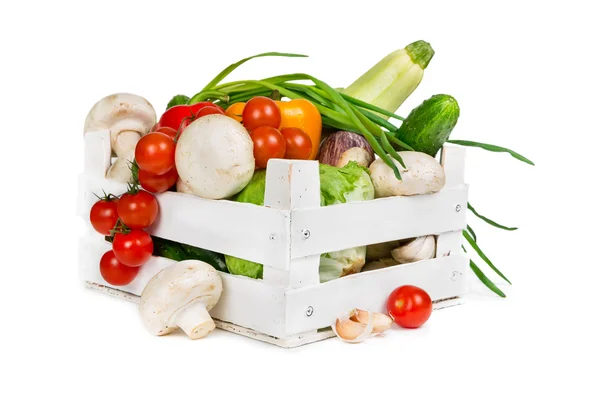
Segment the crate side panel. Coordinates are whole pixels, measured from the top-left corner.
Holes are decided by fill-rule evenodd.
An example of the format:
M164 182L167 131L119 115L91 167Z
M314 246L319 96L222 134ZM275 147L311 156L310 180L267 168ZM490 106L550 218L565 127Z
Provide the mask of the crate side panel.
M292 258L307 256L393 240L460 230L466 227L467 192L466 185L453 189L445 190L436 194L405 197L392 197L363 202L357 202L317 208L296 210L292 212L292 245L291 254ZM302 236L304 229L311 233L308 238Z
M325 283L300 289L289 290L286 294L287 302L287 333L295 334L332 325L336 318L354 308L384 312L387 299L392 290L399 286L409 284L419 286L428 292L434 301L466 294L467 278L467 258L463 255L456 255L356 274ZM313 309L307 312L308 306Z
M212 317L257 331L275 337L285 337L285 315L284 288L270 286L261 281L239 276L221 273L221 278L223 282L223 292L218 304L211 311ZM105 286L139 296L150 279L161 270L175 262L171 260L159 257L153 257L141 267L138 275L134 281L128 285L122 286L109 285L100 274L98 265L102 255L112 247L109 243L98 239L82 239L80 243L79 258L79 269L81 278L86 281Z

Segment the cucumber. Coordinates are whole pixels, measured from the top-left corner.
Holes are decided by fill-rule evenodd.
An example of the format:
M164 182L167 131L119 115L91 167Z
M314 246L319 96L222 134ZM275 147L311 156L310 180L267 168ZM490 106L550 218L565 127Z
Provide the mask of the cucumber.
M459 118L460 110L456 99L449 95L440 94L433 96L425 101L420 105L412 110L396 133L396 136L403 142L409 145L416 151L422 152L434 157L442 146L448 139ZM397 149L402 150L399 146Z
M199 260L209 264L219 271L228 273L224 257L222 254L169 240L153 236L152 237L154 248L153 255L164 257L177 261L188 260Z

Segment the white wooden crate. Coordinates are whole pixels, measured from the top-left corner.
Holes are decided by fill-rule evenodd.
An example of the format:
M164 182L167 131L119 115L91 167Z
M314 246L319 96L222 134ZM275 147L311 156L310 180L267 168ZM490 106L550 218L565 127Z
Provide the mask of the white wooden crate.
M153 235L265 264L262 280L222 273L223 287L222 297L211 313L218 327L285 347L297 346L332 336L331 330L326 330L338 316L355 307L383 312L387 297L394 288L407 283L421 287L431 295L436 308L457 304L466 291L466 275L468 260L461 250L461 232L466 227L467 187L464 182L465 150L451 145L443 149L441 160L446 173L446 185L441 192L430 195L388 198L323 207L319 206L320 197L318 163L313 161L270 160L268 167L264 207L222 200L209 200L186 194L170 192L157 195L160 208L158 219L148 231ZM146 284L158 271L172 263L169 259L154 257L142 267L137 278L129 285L117 287L106 284L99 272L100 257L112 247L89 224L89 210L102 190L119 196L127 187L104 178L110 163L111 150L108 131L86 134L84 173L80 176L78 212L87 223L88 228L80 243L79 269L89 287L131 300L136 301ZM321 253L428 234L438 234L436 258L348 276L319 284L319 257Z

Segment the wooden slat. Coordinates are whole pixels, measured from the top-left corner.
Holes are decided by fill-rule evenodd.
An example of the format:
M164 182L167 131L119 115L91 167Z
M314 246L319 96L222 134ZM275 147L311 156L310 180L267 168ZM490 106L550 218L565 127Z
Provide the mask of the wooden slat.
M101 130L95 132L87 133L84 137L84 172L85 174L99 178L104 178L111 163L111 155L110 130Z
M461 146L446 144L442 150L441 161L446 177L446 182L443 190L452 189L464 185L465 181L465 167L466 149Z
M287 321L287 332L292 335L332 325L336 318L354 308L384 312L388 295L398 286L409 284L418 286L427 291L433 300L463 296L466 292L467 279L466 274L468 260L463 256L458 255L434 259L351 275L325 283L298 289L294 289L286 291L287 305L286 315ZM312 307L311 315L307 316L308 306Z
M160 212L157 221L147 230L153 235L202 248L285 269L289 268L289 247L284 239L289 238L289 214L284 211L253 205L221 200L208 200L184 193L166 192L156 196L159 203ZM94 178L83 174L80 183L80 197L78 209L79 215L85 219L89 219L89 210L97 200L93 193L101 194L102 190L119 196L126 190L126 185L102 178Z
M212 317L263 333L275 337L285 337L285 313L284 288L271 286L261 281L241 276L220 273L223 284L223 292L218 304L211 311ZM131 284L123 286L113 286L104 281L100 274L98 266L101 256L112 247L109 243L99 240L80 240L79 267L80 276L83 280L138 296L140 296L145 286L156 273L175 262L171 260L159 257L153 257L141 267L138 276Z
M209 200L186 194L167 192L157 196L160 208L159 216L150 229L151 233L157 236L249 260L282 269L289 268L289 247L286 241L289 235L289 215L283 211L250 204L240 203L223 200Z
M406 197L392 197L363 202L357 202L310 209L296 210L292 212L292 240L291 257L295 258L394 240L458 230L466 227L467 187L462 187L446 190L435 194ZM301 236L302 230L310 230L310 237L306 239ZM457 213L457 205L461 206Z

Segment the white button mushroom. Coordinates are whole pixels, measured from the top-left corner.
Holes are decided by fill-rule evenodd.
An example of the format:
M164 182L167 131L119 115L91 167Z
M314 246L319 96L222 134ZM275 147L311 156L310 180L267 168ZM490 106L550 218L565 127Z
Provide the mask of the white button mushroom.
M140 312L146 328L155 335L165 335L180 327L191 339L197 339L205 337L215 328L215 324L208 312L216 305L222 292L222 284L221 279L215 268L204 262L193 260L186 260L174 264L162 270L150 280L142 292L140 304Z
M202 117L196 120L187 127L179 138L177 145L175 159L177 170L181 180L195 196L211 199L223 199L234 195L241 191L249 182L253 175L255 167L255 161L253 151L253 143L246 129L235 120L227 116L216 114Z
M156 123L156 114L154 109L150 103L142 97L137 95L126 93L118 93L105 97L96 103L89 112L84 124L84 134L95 131L102 130L110 130L111 148L118 157L124 157L129 153L134 150L137 143Z
M424 153L407 151L397 153L401 156L406 168L402 167L397 160L393 160L400 172L402 180L396 178L392 169L381 159L377 159L371 164L369 168L375 192L375 197L378 198L394 196L408 196L433 193L440 191L443 187L445 183L445 176L444 169L436 159Z

